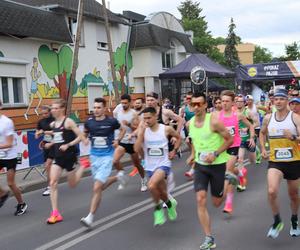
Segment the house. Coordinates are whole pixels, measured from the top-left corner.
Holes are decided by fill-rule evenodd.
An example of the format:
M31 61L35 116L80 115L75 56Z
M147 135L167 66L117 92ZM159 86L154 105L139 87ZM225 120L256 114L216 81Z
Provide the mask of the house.
M0 20L0 98L3 103L3 112L14 120L17 130L34 129L39 118L40 105L49 104L55 98L67 98L72 62L74 45L73 43L77 25L77 16L78 0L2 0L0 4L1 15ZM121 14L115 14L108 10L116 72L120 90L124 91L128 90L134 97L144 96L145 92L154 91L161 93L161 85L157 75L183 60L194 51L189 34L185 33L179 21L171 14L164 12L160 12L145 16L129 11L125 11ZM79 122L84 121L88 115L95 97L103 96L112 103L114 91L112 87L112 81L107 41L104 23L103 6L95 0L85 0L79 52L79 63L76 75L76 82L73 94L72 117Z

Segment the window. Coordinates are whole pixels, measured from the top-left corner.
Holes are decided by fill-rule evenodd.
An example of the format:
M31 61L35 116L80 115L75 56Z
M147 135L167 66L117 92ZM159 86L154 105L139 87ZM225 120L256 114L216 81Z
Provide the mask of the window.
M99 42L98 40L97 45L97 49L108 50L108 43L104 42Z
M25 101L24 92L24 86L23 86L25 79L23 78L0 77L0 97L4 106L8 106L8 107L12 106L25 105L24 99Z
M69 16L68 21L69 30L72 36L73 40L74 44L75 43L75 39L77 30L77 19L75 18L70 17ZM79 45L82 46L86 45L84 43L84 35L83 22L82 20L81 31L80 41Z
M173 59L174 61L173 54L172 55L171 51L167 51L169 52L163 52L162 55L162 65L163 69L168 69L173 67L174 66Z

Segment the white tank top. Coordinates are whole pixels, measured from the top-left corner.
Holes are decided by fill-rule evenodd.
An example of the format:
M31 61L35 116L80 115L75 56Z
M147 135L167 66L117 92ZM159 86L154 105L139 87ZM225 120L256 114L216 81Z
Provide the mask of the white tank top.
M129 134L130 134L133 132L131 128L128 126L124 126L122 122L122 121L126 120L128 123L132 123L132 121L134 117L136 112L132 109L128 109L130 110L126 112L124 112L123 108L116 113L116 118L119 122L126 130L126 132L122 140L121 139L121 143L130 144L134 144L136 139L133 137L130 139L128 139ZM119 133L119 129L116 133L116 137Z
M159 129L155 132L153 132L150 128L146 128L144 135L144 153L145 167L144 165L145 170L149 171L153 171L159 167L165 166L167 167L171 167L171 161L169 160L168 153L169 153L168 146L168 139L166 136L165 132L165 128L166 126L162 124L159 124Z

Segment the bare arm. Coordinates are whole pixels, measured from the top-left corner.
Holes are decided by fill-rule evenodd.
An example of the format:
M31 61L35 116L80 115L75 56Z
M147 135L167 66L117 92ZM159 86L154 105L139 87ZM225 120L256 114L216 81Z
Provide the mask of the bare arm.
M250 147L254 147L255 145L254 139L255 135L255 129L254 125L249 122L249 121L244 115L240 114L238 115L239 120L241 120L248 128L250 132L250 140L249 145Z
M66 121L66 128L71 130L78 136L75 139L67 144L69 146L67 147L73 146L77 144L82 140L84 140L85 137L83 132L81 132L79 128L73 120L69 118L67 118Z
M184 119L170 110L163 109L163 115L164 115L170 119L171 120L173 120L177 122L177 131L179 134L182 128L184 123Z
M138 153L141 151L142 151L144 140L145 126L140 126L138 130L138 134L137 139L134 145L134 151Z
M13 145L14 139L14 135L10 135L6 137L6 142L2 144L0 144L0 149L4 149L11 148Z
M267 158L266 148L265 147L267 132L267 127L271 118L271 114L267 114L264 119L260 130L259 140L260 142L262 156L265 158Z

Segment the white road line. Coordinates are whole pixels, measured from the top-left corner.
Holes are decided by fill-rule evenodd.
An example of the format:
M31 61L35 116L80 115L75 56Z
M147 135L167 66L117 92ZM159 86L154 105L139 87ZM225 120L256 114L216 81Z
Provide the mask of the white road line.
M153 208L153 204L148 204L148 205L141 208L128 214L121 217L98 228L75 239L65 244L60 246L57 248L54 249L56 250L64 250L69 248L93 236L103 231L123 222L137 215L142 213L147 210L151 208ZM173 194L174 197L178 196L189 191L193 189L193 185L191 185Z
M132 210L134 210L141 206L153 201L152 200L151 198L150 198L135 204L119 211L114 213L95 222L93 225L95 227L99 225L117 217ZM41 246L35 249L38 250L45 250L55 246L82 233L86 231L86 230L87 229L82 227L78 229L66 234L61 237L56 239ZM192 184L190 183L192 182L188 182L176 187L174 190L174 192L182 188L184 188Z

